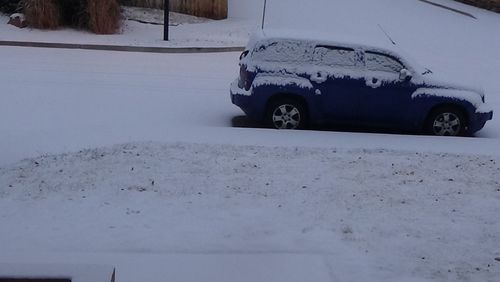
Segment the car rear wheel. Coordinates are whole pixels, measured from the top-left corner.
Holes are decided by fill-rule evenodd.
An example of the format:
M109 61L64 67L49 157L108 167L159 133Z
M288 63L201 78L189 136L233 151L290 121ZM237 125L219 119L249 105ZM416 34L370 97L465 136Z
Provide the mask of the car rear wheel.
M268 125L272 128L279 129L304 129L306 125L307 119L306 112L304 106L300 102L290 99L281 99L271 103L269 109L268 108L267 121Z
M466 121L461 111L452 107L443 107L434 111L430 116L427 123L427 132L432 135L441 136L463 136L465 133L466 125Z

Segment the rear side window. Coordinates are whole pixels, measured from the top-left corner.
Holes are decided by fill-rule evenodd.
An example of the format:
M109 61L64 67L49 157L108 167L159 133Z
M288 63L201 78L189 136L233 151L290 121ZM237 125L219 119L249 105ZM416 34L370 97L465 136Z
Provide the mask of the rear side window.
M358 60L356 53L353 49L337 47L321 46L317 46L314 52L313 59L316 64L328 66L340 66L344 67L355 66Z
M366 66L368 70L390 72L399 73L404 67L399 61L392 57L384 54L373 52L366 52L365 56L366 60Z
M257 47L254 51L252 56L254 60L269 62L305 62L310 60L310 45L305 42L293 40L281 40L279 41L267 42Z

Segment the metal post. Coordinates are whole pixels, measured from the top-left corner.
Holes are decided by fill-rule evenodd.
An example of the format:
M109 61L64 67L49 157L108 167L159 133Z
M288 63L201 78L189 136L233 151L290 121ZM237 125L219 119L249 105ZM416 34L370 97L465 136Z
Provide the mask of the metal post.
M264 0L264 7L263 11L262 24L262 30L264 30L265 24L266 10L267 4L267 0Z
M169 40L169 10L170 12L169 0L164 0L164 40L167 41Z

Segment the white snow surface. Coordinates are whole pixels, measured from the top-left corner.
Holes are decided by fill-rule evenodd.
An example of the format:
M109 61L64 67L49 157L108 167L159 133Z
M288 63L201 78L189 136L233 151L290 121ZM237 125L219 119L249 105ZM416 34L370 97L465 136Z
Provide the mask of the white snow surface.
M30 252L2 253L1 260L8 256L10 260L15 260L29 262L33 261L37 262L42 261L57 265L70 262L79 266L90 261L97 263L112 263L117 268L116 281L124 282L147 281L177 281L188 282L211 281L217 282L226 281L239 281L244 282L263 281L286 282L301 282L311 280L321 282L331 282L329 266L325 263L330 259L326 256L310 254L277 253L256 253L244 254L235 252L197 253L172 253L164 254L138 251L133 253L119 252L106 253L102 252L70 253L66 252L62 253ZM25 263L28 268L33 264Z
M32 158L0 169L0 194L2 229L10 232L0 232L0 254L41 253L51 251L64 257L64 253L96 253L179 254L205 254L224 263L224 254L271 254L309 255L316 269L318 259L331 269L329 281L433 281L494 281L500 274L500 267L494 259L500 255L498 247L500 222L500 166L498 157L419 153L385 150L351 150L194 144L135 143ZM236 264L246 261L243 255L232 258ZM318 268L318 273L310 278L327 273L324 268ZM199 265L194 263L192 270L195 274ZM117 274L122 271L118 258ZM124 276L117 281L132 281ZM173 281L185 281L181 275ZM249 278L261 275L249 273ZM264 281L287 281L282 279Z
M12 263L1 263L1 257L0 260L0 275L3 278L7 277L11 279L17 278L18 279L41 279L45 278L50 279L67 279L73 282L110 282L115 268L113 266L85 264L70 264L66 263L62 264L61 263L57 264L51 263L38 264L22 263L18 264Z
M475 138L458 138L321 131L281 131L231 127L231 119L243 113L229 102L228 87L238 73L238 53L175 55L0 47L0 224L0 263L93 263L117 265L117 281L197 281L496 281L499 276L498 245L500 119L494 117ZM499 15L450 1L437 1L475 14L476 20L413 0L366 0L309 2L308 1L268 1L268 26L328 30L332 33L368 34L365 38L384 36L376 25L381 24L396 42L422 65L433 70L436 77L467 84L476 82L484 88L487 101L497 112L500 108L500 85L496 75L500 65L500 38L494 36L500 23ZM45 31L23 30L0 24L0 39L155 46L179 46L204 45L244 44L253 26L235 23L233 34L227 27L231 20L178 27L175 42L162 44L160 27L130 23L121 36L97 36L74 30ZM0 17L0 23L6 23L9 17Z

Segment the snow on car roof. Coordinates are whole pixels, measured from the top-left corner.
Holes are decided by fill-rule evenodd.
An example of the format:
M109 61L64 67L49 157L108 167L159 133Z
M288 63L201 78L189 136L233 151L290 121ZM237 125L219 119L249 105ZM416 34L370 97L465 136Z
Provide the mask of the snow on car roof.
M352 34L348 34L330 33L322 31L302 30L276 29L264 29L266 30L261 30L255 34L257 41L274 38L281 39L294 39L318 42L322 44L347 46L351 46L363 49L385 49L390 50L393 45L381 32L380 36L359 36Z
M359 49L373 51L377 51L391 55L402 61L406 66L420 73L426 70L413 60L405 51L400 49L397 45L394 45L381 29L379 34L352 34L330 33L322 31L306 30L274 29L266 29L264 30L260 30L253 34L250 40L247 48L252 49L257 43L267 39L284 39L310 41L320 44L344 47L350 47L355 49Z

